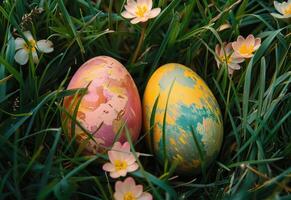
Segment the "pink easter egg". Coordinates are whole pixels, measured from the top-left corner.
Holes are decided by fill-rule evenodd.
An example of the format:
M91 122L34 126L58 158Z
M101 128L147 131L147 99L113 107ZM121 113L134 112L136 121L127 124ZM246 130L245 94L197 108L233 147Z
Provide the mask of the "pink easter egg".
M88 88L86 93L81 99L81 95L77 96L69 96L64 99L64 107L72 116L79 100L79 105L76 118L85 129L93 136L94 140L88 138L88 135L75 122L75 134L77 142L84 145L87 153L93 153L102 152L112 145L116 137L118 141L123 142L127 141L125 130L125 127L127 127L133 141L137 139L140 133L142 117L140 97L136 86L130 74L122 64L113 58L106 56L99 56L89 60L81 66L73 76L69 84L67 89ZM67 127L70 138L72 134L71 125L72 121L68 120Z

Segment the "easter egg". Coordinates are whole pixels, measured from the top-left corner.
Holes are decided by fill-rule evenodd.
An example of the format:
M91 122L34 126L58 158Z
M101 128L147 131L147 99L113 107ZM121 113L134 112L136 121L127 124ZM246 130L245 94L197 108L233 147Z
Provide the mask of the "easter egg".
M78 144L85 143L85 152L90 153L103 152L108 147L112 146L114 141L124 142L127 141L126 130L130 133L131 138L134 142L138 138L141 128L142 118L140 97L136 86L130 74L122 64L113 58L105 56L99 56L89 60L80 67L71 79L67 89L87 88L86 93L82 95L69 96L64 99L64 107L72 117L75 111L76 120L79 124L74 122L75 133L72 133L72 122L75 120L68 120L67 127L69 137L75 136Z
M162 164L166 161L177 164L176 172L183 174L198 174L201 170L201 166L208 166L216 157L220 150L223 138L223 124L220 110L217 102L213 94L203 80L194 72L190 69L180 64L173 63L164 65L156 70L150 78L145 89L143 100L144 129L148 136L149 147L152 148L158 159Z

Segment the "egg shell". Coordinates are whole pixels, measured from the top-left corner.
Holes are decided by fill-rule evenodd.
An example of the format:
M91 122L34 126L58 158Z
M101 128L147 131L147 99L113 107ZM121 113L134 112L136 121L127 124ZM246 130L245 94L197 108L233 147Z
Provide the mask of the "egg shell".
M201 170L201 161L199 151L195 142L195 137L203 152L205 164L207 167L216 157L220 150L223 138L223 124L220 110L217 102L213 94L203 80L194 72L190 69L180 64L170 63L158 68L151 77L147 84L143 99L144 128L146 133L150 133L147 139L150 147L152 147L159 161L163 164L165 152L170 163L179 162L175 172L183 174L198 174ZM164 115L166 116L165 121L165 142L163 142L163 133ZM158 102L155 113L151 115L156 101ZM150 123L151 116L155 117L154 124ZM196 137L193 136L194 133Z
M119 132L119 139L116 141L124 142L127 140L124 127L126 126L128 129L134 142L138 137L141 129L142 118L140 97L136 86L130 74L122 64L113 58L105 56L99 56L89 60L81 66L73 76L69 84L67 89L87 88L86 94L82 97L69 96L64 99L64 106L72 116L79 100L80 105L79 105L76 118L80 123L94 138L94 140L88 140L88 135L77 125L75 125L75 133L77 142L81 144L84 140L88 141L85 145L86 152L93 153L105 151L106 147L110 147L113 143L115 138ZM69 136L71 136L71 120L67 125ZM123 131L119 131L123 127Z

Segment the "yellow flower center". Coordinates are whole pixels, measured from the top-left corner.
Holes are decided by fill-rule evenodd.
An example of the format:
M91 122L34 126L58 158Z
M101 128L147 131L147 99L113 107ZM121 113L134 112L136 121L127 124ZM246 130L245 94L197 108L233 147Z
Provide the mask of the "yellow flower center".
M291 13L291 4L289 4L283 11L284 15L290 15Z
M248 54L246 55L251 54L254 52L254 45L246 45L244 42L239 49L239 53L243 55L244 55Z
M225 63L229 64L233 61L232 60L231 56L228 56L224 57L226 56L221 56L220 58L223 63Z
M148 11L148 7L145 5L141 5L143 6L138 5L137 8L136 12L134 13L139 17L144 17L145 13Z
M33 40L27 41L29 42L24 44L24 48L26 51L30 51L31 50L33 52L37 51L36 50L35 45L36 47L36 41L32 39Z
M133 192L126 192L124 196L123 200L137 200L137 198L131 193Z
M125 161L117 160L115 160L114 163L114 165L117 171L123 170L126 169L128 165L127 164Z

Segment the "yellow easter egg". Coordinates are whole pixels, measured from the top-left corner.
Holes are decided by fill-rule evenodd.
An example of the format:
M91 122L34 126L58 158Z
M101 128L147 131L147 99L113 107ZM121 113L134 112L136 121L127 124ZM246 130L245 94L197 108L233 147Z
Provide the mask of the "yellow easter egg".
M215 159L220 150L223 138L223 123L219 106L214 96L204 81L194 72L190 69L180 64L171 63L162 66L155 71L148 82L143 97L143 116L145 133L149 133L148 140L149 146L152 147L158 159L163 163L167 160L171 163L178 162L177 172L188 174L195 174L201 171L202 161L207 166Z

